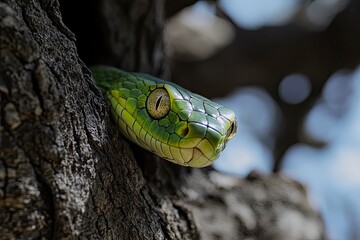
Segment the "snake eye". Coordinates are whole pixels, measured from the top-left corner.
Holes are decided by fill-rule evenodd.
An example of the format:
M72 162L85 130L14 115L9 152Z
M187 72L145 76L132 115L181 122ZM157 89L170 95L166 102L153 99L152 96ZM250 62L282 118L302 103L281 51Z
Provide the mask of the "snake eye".
M159 119L165 117L169 111L170 109L170 98L168 92L163 88L158 88L151 92L147 99L146 107L148 112L151 117L155 119Z
M227 135L226 140L228 141L232 139L235 135L237 130L237 124L235 120L231 125L227 133Z

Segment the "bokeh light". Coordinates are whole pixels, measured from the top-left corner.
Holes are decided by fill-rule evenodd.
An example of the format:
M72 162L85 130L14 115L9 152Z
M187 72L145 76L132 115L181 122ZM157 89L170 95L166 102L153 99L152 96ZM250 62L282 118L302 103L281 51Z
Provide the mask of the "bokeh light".
M296 13L300 0L272 0L270 5L268 0L221 0L219 4L222 9L240 26L247 29L256 29L264 26L265 25L283 25Z
M302 74L293 74L286 76L281 82L279 86L279 94L282 100L287 103L292 104L297 104L303 102L309 95L311 91L311 85L310 81L308 77Z

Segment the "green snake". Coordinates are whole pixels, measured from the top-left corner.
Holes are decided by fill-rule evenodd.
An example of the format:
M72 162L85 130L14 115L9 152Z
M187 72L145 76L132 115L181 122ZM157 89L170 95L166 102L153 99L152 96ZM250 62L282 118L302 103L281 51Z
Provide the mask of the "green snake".
M112 113L123 135L136 144L165 159L180 165L192 167L204 167L212 164L223 150L227 142L234 137L237 127L234 111L203 97L193 93L175 84L141 73L129 73L109 66L94 66L92 70L94 80L104 94L111 106Z

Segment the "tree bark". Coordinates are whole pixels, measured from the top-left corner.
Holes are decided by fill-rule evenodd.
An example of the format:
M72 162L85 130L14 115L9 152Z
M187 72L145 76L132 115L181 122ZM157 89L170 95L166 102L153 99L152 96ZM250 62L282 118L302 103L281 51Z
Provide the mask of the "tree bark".
M244 180L234 177L225 177L211 169L193 170L173 165L137 149L136 160L128 142L123 139L111 118L104 99L91 78L91 74L82 59L88 64L103 63L115 65L127 70L136 70L167 77L167 67L163 52L162 32L164 21L164 0L104 1L89 2L94 8L83 8L86 17L89 11L95 14L96 20L84 19L74 12L80 22L87 22L91 27L84 26L83 31L76 32L76 36L63 24L58 0L8 0L0 2L0 81L1 103L0 190L0 239L27 239L31 238L66 239L84 238L98 239L241 239L246 236L255 238L265 236L269 239L287 239L289 232L281 221L282 214L295 213L300 227L312 222L312 236L306 229L296 232L298 240L308 235L317 239L323 237L322 223L318 215L308 204L305 191L296 182L276 176L262 177L255 174ZM62 11L71 15L71 11L64 5Z

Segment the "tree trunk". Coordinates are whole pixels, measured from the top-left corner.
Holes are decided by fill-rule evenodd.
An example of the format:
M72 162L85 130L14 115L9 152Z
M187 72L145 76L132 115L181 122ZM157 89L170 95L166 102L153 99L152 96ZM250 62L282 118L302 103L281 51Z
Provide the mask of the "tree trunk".
M69 26L76 28L76 22L82 23L82 31L76 34L77 46L74 34L63 24L58 0L6 0L0 2L0 81L1 103L0 190L0 239L25 239L34 238L57 239L62 238L121 239L242 239L246 237L274 239L287 239L293 235L298 239L318 239L323 237L322 222L307 202L305 190L296 182L275 175L266 177L254 174L245 179L225 176L209 168L204 170L193 170L173 165L129 145L120 134L111 118L104 99L94 83L87 67L79 57L78 51L87 64L104 63L115 65L127 70L146 72L167 77L167 67L163 52L162 32L164 21L163 0L143 1L110 0L89 2L89 7L82 6L76 13L69 10L80 4L75 2L70 6L62 5L62 11L69 16ZM136 160L132 149L137 149Z

